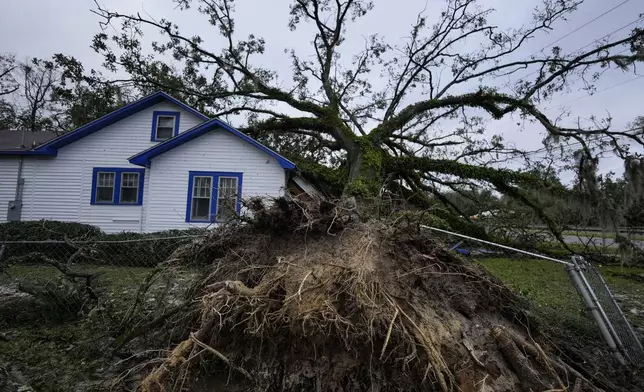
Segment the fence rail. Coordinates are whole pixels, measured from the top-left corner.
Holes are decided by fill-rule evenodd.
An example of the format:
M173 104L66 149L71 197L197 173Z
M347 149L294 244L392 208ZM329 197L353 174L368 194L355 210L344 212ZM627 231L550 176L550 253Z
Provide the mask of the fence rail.
M584 289L593 297L596 302L595 306L598 308L601 318L597 320L598 325L604 324L619 352L623 357L632 364L641 366L644 365L644 349L629 322L625 316L607 284L597 269L591 264L581 257L573 256L574 269L580 273L582 286L577 288L579 289L581 296Z

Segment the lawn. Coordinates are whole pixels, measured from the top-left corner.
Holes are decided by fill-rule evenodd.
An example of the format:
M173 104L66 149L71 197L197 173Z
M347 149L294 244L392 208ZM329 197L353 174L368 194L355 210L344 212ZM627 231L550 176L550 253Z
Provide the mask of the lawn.
M83 381L89 384L101 380L113 378L104 374L109 364L102 353L111 346L111 335L132 303L141 284L152 270L151 268L86 265L74 265L73 271L94 272L98 274L97 289L103 301L89 313L68 321L46 320L36 323L9 324L2 327L2 335L0 341L0 364L16 364L37 391L68 391L68 386ZM62 277L54 267L39 265L13 265L8 268L7 274L0 274L0 286L9 287L15 283L30 284L42 287L47 283L54 284ZM155 299L164 291L165 283L164 279L158 279L152 286L144 300L143 312L154 310L157 303ZM195 274L187 271L184 275L179 275L170 291L170 301L178 297L189 285L188 281ZM52 308L61 302L61 298L53 297L51 304ZM0 322L4 315L0 314Z
M518 259L499 258L495 259L482 259L478 262L501 280L511 289L520 295L530 300L538 311L552 322L561 324L562 327L577 329L584 333L593 333L593 327L582 302L576 290L571 283L563 265L545 260L535 259ZM644 335L644 283L624 276L644 276L644 269L613 266L597 266L620 303L622 309L635 328Z
M66 387L81 380L105 379L104 369L108 368L101 354L107 347L105 337L110 321L103 313L99 312L74 321L62 323L47 322L38 324L10 326L2 331L7 340L0 339L0 362L21 364L21 369L32 382L36 390L51 391L67 391ZM491 258L477 261L517 293L531 301L536 315L543 317L549 327L560 328L582 335L597 337L597 330L588 316L562 265L545 260L525 259ZM644 280L644 269L598 266L608 283L621 302L623 309L635 327L642 331L644 327L644 283L631 278L641 275ZM77 270L100 272L99 284L113 305L124 308L131 302L140 284L150 272L149 268L80 265L73 267ZM18 281L36 283L43 283L58 280L59 274L53 267L29 265L14 265L9 268L8 275L0 275L0 285ZM154 299L164 284L160 281L153 286L152 292L146 299L153 307ZM178 281L176 285L178 289L187 287L189 283Z

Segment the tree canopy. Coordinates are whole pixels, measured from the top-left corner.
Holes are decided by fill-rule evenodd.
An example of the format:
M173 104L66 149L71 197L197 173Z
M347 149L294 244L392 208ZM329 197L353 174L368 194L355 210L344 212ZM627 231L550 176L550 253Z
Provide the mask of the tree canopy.
M446 0L435 23L430 23L427 16L436 14L435 9L422 11L411 26L406 43L388 43L376 30L365 35L364 49L357 53L343 52L348 27L377 7L377 2L366 0L292 0L288 26L295 33L306 23L314 29L310 39L315 55L311 58L285 47L292 61L291 76L280 75L262 60L266 41L254 34L241 38L236 31L234 0L175 0L178 12L197 9L221 38L214 45L201 36L188 36L168 17L158 20L146 16L125 14L97 5L94 12L102 17L103 31L94 36L93 48L104 56L107 69L125 71L130 77L122 81L172 91L215 116L244 115L243 130L259 137L306 146L299 150L307 170L330 173L323 168L333 167L346 196L366 200L394 188L416 204L426 207L438 199L450 205L444 193L468 184L485 184L538 210L538 204L522 189L522 185L546 186L547 181L529 172L518 172L500 168L504 157L526 153L506 146L501 135L482 137L487 122L513 115L540 125L547 133L546 142L550 146L573 141L580 145L577 162L593 162L598 147L610 139L610 148L625 159L633 156L628 149L631 144L643 145L642 133L611 129L609 120L591 129L549 118L539 105L565 89L573 78L595 81L606 68L627 71L644 58L644 31L637 29L577 52L565 53L557 46L522 59L516 56L536 34L554 28L579 8L580 0L545 0L533 11L531 23L503 30L488 21L495 11L481 5L475 0ZM517 75L516 82L505 89L494 86L495 77ZM146 48L143 34L152 30L163 37ZM462 49L466 41L478 43L478 48L465 53ZM177 67L170 66L160 58L171 54ZM377 77L386 81L382 89L373 82ZM351 55L351 64L341 60Z
M579 80L591 85L607 71L630 72L644 57L644 31L637 28L568 53L556 46L524 56L536 35L558 28L582 4L584 0L544 0L533 10L530 22L504 29L491 22L497 12L476 0L445 0L439 10L435 4L416 15L404 40L381 36L376 25L371 32L364 32L364 48L354 53L345 48L354 24L379 7L376 0L291 0L287 27L296 34L309 33L313 56L284 47L291 61L290 74L279 73L264 60L266 42L256 34L241 36L235 25L235 0L174 0L176 12L197 12L212 27L206 36L189 35L169 16L159 19L139 14L127 14L96 4L93 12L101 17L101 31L93 37L92 46L104 58L105 70L119 73L117 78L92 70L88 72L76 59L59 54L50 61L33 60L31 69L49 72L56 81L48 111L61 113L53 127L70 129L137 97L162 89L211 116L234 116L237 127L293 158L305 173L324 182L347 202L362 206L388 192L421 209L443 204L451 218L467 216L447 195L477 195L470 190L485 186L530 207L555 233L559 228L540 206L534 191L543 189L558 195L565 190L556 174L559 167L540 167L534 162L523 170L510 170L504 162L531 154L505 143L502 133L491 130L498 120L512 118L518 131L526 124L536 124L543 129L545 149L559 150L568 156L567 166L580 174L575 190L590 197L597 187L597 161L599 154L610 151L634 168L641 158L631 147L644 145L640 119L631 130L613 129L609 118L595 121L596 126L589 128L563 118L551 118L541 106ZM11 91L19 81L1 78L3 71L17 65L12 57L0 57L0 92ZM499 78L512 78L513 82L499 88ZM578 145L573 154L565 149L572 144Z

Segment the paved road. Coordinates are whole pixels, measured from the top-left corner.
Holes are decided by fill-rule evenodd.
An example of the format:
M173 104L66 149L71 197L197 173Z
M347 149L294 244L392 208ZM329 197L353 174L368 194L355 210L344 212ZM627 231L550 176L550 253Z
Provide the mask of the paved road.
M564 239L567 243L576 244L585 244L589 243L594 244L597 246L617 246L614 239L606 238L607 239L601 238L597 238L581 237L573 235L563 235ZM634 244L644 249L644 241L640 240L632 240L633 244Z

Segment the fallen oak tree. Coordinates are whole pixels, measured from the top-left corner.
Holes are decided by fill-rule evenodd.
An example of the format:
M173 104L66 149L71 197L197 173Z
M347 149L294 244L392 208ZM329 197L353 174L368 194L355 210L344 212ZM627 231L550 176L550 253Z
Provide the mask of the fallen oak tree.
M440 241L416 230L411 223L399 228L382 222L364 223L335 216L320 219L306 231L282 230L273 233L268 226L241 226L222 229L239 234L228 246L226 254L213 260L212 269L191 292L188 306L170 319L169 323L185 322L184 333L163 363L148 373L140 386L143 391L195 390L206 389L262 391L266 390L381 391L424 390L453 391L577 390L581 391L620 390L601 375L593 376L558 355L561 351L546 340L537 343L540 332L525 327L532 324L522 310L519 299L500 282L480 268L445 251ZM301 228L301 207L292 206L287 218ZM285 225L273 215L270 221L283 229ZM610 358L600 358L612 367ZM157 325L156 333L165 329Z

